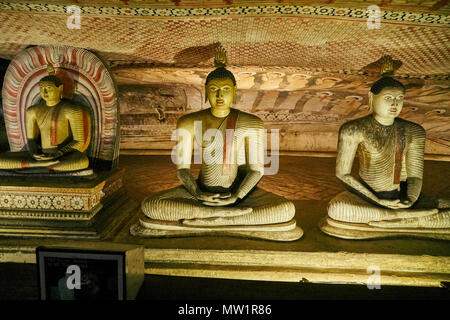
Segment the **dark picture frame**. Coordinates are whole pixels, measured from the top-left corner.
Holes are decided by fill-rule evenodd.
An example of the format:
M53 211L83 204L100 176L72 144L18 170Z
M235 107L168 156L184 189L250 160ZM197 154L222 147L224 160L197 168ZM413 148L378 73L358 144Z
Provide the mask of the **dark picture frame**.
M40 300L126 300L125 252L104 251L38 247L36 250L36 258L38 273L38 280L39 296ZM71 286L72 281L77 277L79 284L79 288Z

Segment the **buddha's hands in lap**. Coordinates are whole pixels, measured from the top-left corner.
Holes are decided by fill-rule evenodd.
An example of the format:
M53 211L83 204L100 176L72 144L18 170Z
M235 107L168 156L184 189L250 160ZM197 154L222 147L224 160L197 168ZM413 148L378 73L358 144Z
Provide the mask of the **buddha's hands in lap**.
M58 164L61 161L57 160L38 160L40 161L32 162L31 162L28 164L30 168L48 167Z
M228 197L229 195L229 193L225 194L215 193L205 192L201 191L196 197L199 201L204 202L212 202L216 200L214 199L218 199L222 197Z
M37 161L44 161L53 160L54 158L53 156L45 155L33 155L33 158Z
M197 197L205 206L212 207L207 210L201 210L196 218L183 220L182 223L188 225L197 226L220 225L229 223L233 217L245 215L250 213L254 210L249 207L228 207L225 205L235 203L238 198L230 193L222 194L216 194L203 192Z
M235 224L235 219L241 216L249 214L253 212L253 209L249 207L217 207L210 213L208 215L201 218L188 219L182 220L182 224L193 226L208 226L227 225L231 225Z
M35 160L39 161L43 161L56 160L59 156L60 158L60 153L56 152L58 153L46 154L33 154L32 156Z
M225 206L233 204L238 200L237 196L230 193L226 193L228 194L220 194L213 197L206 201L203 201L203 204L209 206Z

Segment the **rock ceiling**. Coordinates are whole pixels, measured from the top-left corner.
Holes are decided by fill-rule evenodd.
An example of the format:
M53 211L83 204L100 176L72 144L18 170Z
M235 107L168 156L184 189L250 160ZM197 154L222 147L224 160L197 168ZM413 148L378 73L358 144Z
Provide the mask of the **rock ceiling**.
M396 74L416 77L425 75L444 76L450 74L450 19L447 1L421 1L415 0L389 1L318 1L313 4L308 1L114 1L76 1L81 13L80 29L68 29L66 23L71 14L66 13L68 7L73 1L54 0L46 1L0 1L0 57L9 59L29 45L68 45L90 49L115 66L131 63L173 67L210 66L215 46L220 43L227 49L230 64L236 66L268 66L310 68L315 71L322 70L336 72L365 70L368 65L388 53L403 63ZM367 7L376 3L381 10L380 29L369 29L367 25Z

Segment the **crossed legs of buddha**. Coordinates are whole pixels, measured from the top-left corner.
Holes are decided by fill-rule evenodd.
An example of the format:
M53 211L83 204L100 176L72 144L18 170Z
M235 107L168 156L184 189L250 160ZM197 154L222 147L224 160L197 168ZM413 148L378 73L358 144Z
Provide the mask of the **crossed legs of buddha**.
M325 232L331 234L333 233L333 229L330 225L347 230L359 230L368 234L361 235L361 239L365 237L370 238L370 233L385 232L405 233L418 232L418 235L428 232L430 233L437 232L447 235L450 234L450 201L447 199L435 199L421 195L417 202L411 208L403 209L392 209L380 207L373 204L350 192L346 191L339 194L331 200L328 206L328 216L327 223L320 228Z
M203 205L196 199L182 186L180 186L155 194L145 199L142 204L141 208L144 214L149 218L154 220L171 221L178 221L187 226L222 226L245 225L262 225L275 224L287 222L292 220L295 214L295 208L293 203L281 197L258 188L256 188L245 198L236 205L231 207L215 207Z

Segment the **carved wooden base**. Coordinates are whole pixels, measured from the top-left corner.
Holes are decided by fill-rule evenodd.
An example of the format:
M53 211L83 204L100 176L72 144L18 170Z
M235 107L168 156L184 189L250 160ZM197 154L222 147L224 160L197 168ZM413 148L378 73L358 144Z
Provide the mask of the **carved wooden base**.
M303 230L297 226L294 219L286 223L263 225L233 226L216 226L200 227L186 226L176 221L172 222L153 220L144 216L140 218L139 222L133 225L130 229L130 233L135 236L146 237L179 237L202 236L227 236L278 241L294 241L300 239L303 235Z
M335 220L328 217L326 217L319 222L319 228L325 233L332 236L344 239L373 239L380 238L403 237L428 238L446 240L450 240L450 228L444 229L405 228L397 229L375 227L365 224L353 223L349 223Z
M122 187L122 178L125 170L120 170L111 174L107 173L99 175L96 179L87 181L80 180L66 181L61 181L58 187L58 181L41 178L35 181L32 186L24 186L12 180L9 186L4 183L0 186L0 237L18 237L25 238L29 237L99 239L110 233L122 222L120 216L131 213L123 206L128 206L134 211L137 206L129 206L127 195ZM115 213L120 210L118 217Z

